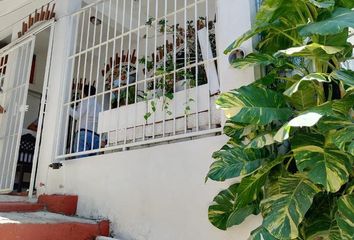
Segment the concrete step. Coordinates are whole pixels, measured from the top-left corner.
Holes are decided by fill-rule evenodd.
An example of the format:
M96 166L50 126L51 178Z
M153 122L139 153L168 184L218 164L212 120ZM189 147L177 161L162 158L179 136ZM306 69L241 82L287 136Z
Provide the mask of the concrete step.
M99 221L67 216L59 214L42 211L37 212L0 212L0 233L1 239L12 240L69 240L92 240L99 236L109 236L109 222L106 220Z

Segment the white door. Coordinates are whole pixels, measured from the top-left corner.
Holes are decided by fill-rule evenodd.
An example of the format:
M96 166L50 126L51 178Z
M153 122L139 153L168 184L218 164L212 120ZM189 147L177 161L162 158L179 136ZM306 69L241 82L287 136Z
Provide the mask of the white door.
M2 58L4 63L6 64L0 65L0 86L1 90L0 95L0 105L4 107L6 112L0 115L0 193L8 193L12 191L14 183L17 163L20 143L22 132L24 117L27 107L26 105L29 81L35 42L35 37L30 37L25 40L13 46L4 52L0 52L0 64Z

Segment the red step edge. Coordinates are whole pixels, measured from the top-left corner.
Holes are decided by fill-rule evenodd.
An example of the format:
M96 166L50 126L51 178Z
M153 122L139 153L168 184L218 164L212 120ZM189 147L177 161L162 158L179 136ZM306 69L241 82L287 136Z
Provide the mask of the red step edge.
M0 202L0 212L34 212L44 210L44 204L38 203L20 202Z
M49 212L67 215L70 216L76 215L77 206L78 200L78 196L74 195L40 195L38 198L38 203L44 205L47 211Z
M76 223L72 223L44 224L4 224L0 225L1 239L12 240L19 240L17 239L26 240L42 240L46 239L55 240L83 240L94 239L98 236L109 236L109 221L104 220L94 224Z

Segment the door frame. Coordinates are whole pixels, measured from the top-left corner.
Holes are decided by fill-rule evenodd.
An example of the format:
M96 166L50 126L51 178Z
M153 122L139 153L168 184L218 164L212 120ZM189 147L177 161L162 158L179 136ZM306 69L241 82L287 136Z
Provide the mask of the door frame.
M28 196L30 198L32 198L37 171L38 160L41 140L43 123L45 112L45 108L47 99L48 87L52 57L52 53L54 37L55 25L55 21L56 20L52 19L45 22L43 22L32 28L31 30L21 37L15 40L0 50L0 54L12 51L12 49L17 48L24 44L31 39L35 39L38 34L45 30L50 29L50 33L48 45L45 71L40 108L38 122L38 128L37 132L36 137L35 149L33 157L32 169L30 181L30 186ZM19 134L20 137L22 134L22 123ZM16 144L17 151L18 153L20 144ZM12 179L11 185L13 188L14 182ZM16 171L16 167L12 174L14 175ZM14 160L17 162L17 159ZM11 178L14 179L14 177Z
M50 33L47 52L47 56L45 70L42 92L39 115L38 120L38 125L36 137L35 149L33 157L32 168L31 174L29 191L28 196L30 199L33 198L33 194L34 190L38 164L39 158L40 149L42 134L43 124L45 116L45 112L47 101L48 88L52 58L53 45L54 41L55 22L53 18L52 20L46 22L39 28L33 30L35 31L30 33L35 36L45 30L50 29Z

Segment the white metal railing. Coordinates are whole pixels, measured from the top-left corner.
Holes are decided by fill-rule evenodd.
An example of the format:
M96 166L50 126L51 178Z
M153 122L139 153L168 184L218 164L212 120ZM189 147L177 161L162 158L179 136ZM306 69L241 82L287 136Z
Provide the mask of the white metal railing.
M216 16L216 0L106 0L84 7L70 17L73 30L73 43L68 57L67 78L67 90L61 114L61 123L58 136L57 158L61 160L81 156L158 142L220 132L220 114L214 103L220 89L217 68L217 56L215 36Z

